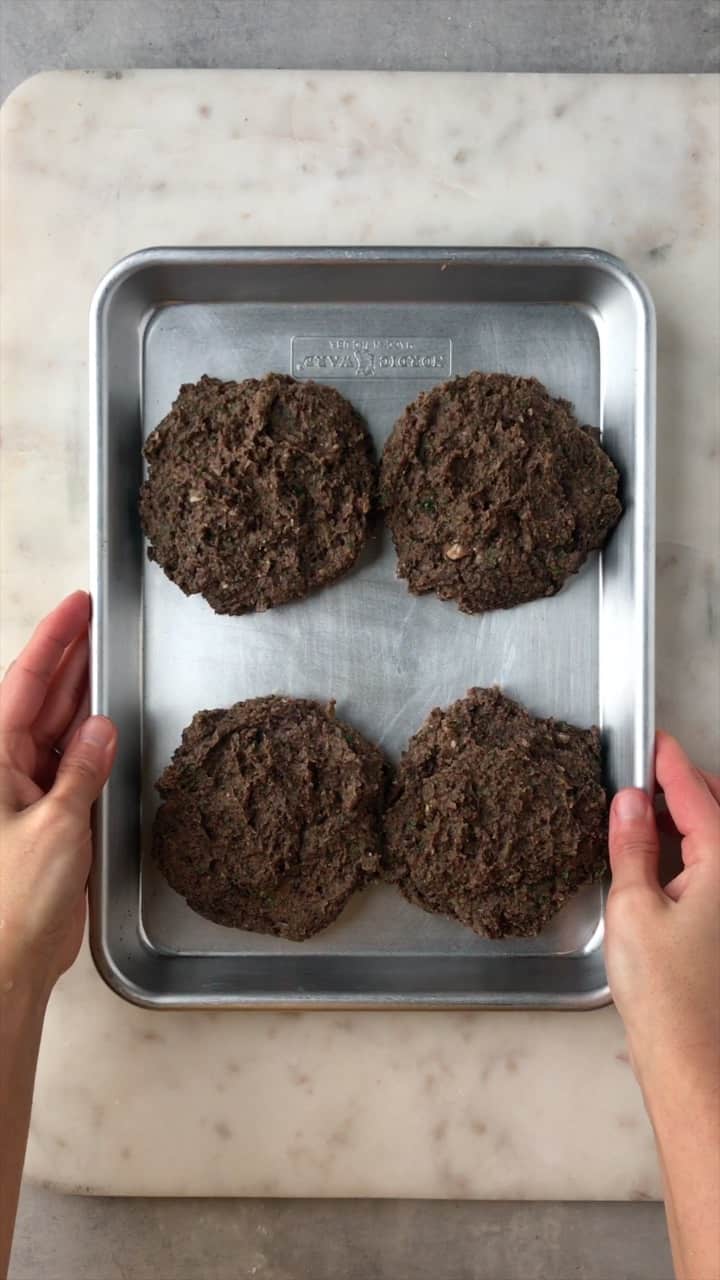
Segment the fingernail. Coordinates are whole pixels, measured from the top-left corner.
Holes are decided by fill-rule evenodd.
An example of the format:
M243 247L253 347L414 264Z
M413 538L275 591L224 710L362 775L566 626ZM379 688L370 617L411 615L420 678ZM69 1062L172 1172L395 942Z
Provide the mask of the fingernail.
M80 728L79 737L82 742L101 748L109 747L114 735L114 725L108 718L101 716L94 716L86 720Z
M649 811L649 801L645 792L639 789L628 788L619 792L615 797L613 803L613 815L615 819L624 822L638 821L646 818Z

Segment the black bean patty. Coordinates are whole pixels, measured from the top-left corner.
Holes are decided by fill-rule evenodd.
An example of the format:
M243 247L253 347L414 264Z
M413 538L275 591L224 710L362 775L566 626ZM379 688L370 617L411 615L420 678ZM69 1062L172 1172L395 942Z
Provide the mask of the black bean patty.
M296 600L345 573L357 559L366 539L376 477L370 438L362 420L350 404L333 388L272 373L262 378L235 382L203 376L198 383L183 385L170 412L148 438L144 450L150 472L140 494L140 515L149 544L148 554L186 594L201 593L218 614L238 614Z
M557 592L569 576L577 572L592 549L600 548L621 514L617 469L589 431L579 426L568 401L551 397L538 379L474 372L431 388L405 409L385 446L381 469L381 499L398 553L398 572L416 595L434 591L441 599L454 600L466 614L506 608Z
M306 939L335 921L353 892L376 874L380 861L381 815L385 785L385 766L381 753L353 729L335 718L333 708L306 700L273 696L243 701L229 708L198 712L183 733L181 743L156 785L162 799L153 830L153 853L171 887L184 896L192 909L217 923L298 940Z
M536 935L579 886L603 876L607 866L607 804L601 778L600 736L598 729L582 730L561 721L537 718L495 689L471 689L467 696L444 710L434 709L404 753L385 816L385 878L398 884L405 897L427 910L452 917L478 933L493 938Z

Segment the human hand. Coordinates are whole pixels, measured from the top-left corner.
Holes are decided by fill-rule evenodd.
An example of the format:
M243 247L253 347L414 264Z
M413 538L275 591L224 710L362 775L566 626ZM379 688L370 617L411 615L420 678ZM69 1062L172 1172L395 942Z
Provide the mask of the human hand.
M720 777L695 769L675 739L661 732L656 745L656 776L677 831L681 835L682 871L663 888L658 876L659 838L653 806L645 793L631 788L617 793L611 809L609 840L613 876L606 917L606 958L612 995L625 1024L632 1061L651 1112L664 1092L715 1079L720 1059Z
M0 857L0 991L9 991L22 981L47 996L57 977L73 963L81 944L85 915L85 892L92 854L90 811L110 772L118 739L113 723L104 717L87 717L89 595L75 591L40 623L26 647L8 670L0 686L0 820L3 824Z

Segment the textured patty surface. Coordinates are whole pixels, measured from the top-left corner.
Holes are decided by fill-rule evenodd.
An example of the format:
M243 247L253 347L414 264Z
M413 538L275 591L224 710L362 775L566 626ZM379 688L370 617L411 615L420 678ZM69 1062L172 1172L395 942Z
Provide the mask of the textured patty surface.
M601 777L600 731L583 730L561 721L536 718L497 689L476 689L444 710L434 709L404 753L385 816L385 878L398 884L405 897L424 908L454 918L478 933L493 938L536 935L578 887L603 875L607 866L607 805Z
M153 829L153 853L168 882L196 912L218 923L297 940L306 939L336 920L352 893L376 874L379 864L385 769L382 754L356 731L335 718L332 707L305 700L273 696L237 703L232 708L198 712L182 735L182 742L156 785L162 800Z
M333 388L272 373L257 381L225 382L204 375L198 383L183 385L169 414L148 437L144 450L149 472L140 494L140 517L150 545L147 553L186 594L201 593L217 613L237 614L300 599L314 588L330 583L351 568L365 543L375 484L375 471L370 436L355 409Z
M552 398L538 379L476 372L450 380L421 394L401 415L385 447L381 468L381 497L398 555L398 571L415 594L433 592L469 613L509 607L554 593L579 569L592 549L600 548L621 514L617 470L589 430L578 425L568 401Z

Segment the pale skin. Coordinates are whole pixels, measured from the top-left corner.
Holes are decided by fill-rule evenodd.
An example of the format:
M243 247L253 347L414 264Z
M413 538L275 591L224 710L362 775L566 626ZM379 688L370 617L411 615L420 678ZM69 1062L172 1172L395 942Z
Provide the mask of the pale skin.
M6 1275L28 1129L36 1062L47 1000L58 978L74 962L81 944L86 912L86 886L92 858L90 811L108 776L114 759L117 734L111 722L101 717L87 718L87 689L89 596L78 591L63 601L38 627L26 648L10 667L0 687L0 985L0 1275Z
M678 1280L716 1280L720 1275L720 777L694 768L675 739L661 732L656 742L656 779L681 842L683 870L662 888L658 876L659 844L656 815L645 792L629 789L617 794L611 807L609 844L613 879L608 903L606 957L612 995L625 1025L632 1062L655 1133L662 1172L669 1233Z
M658 832L654 809L644 792L626 788L613 799L610 823L610 853L613 878L606 920L606 960L614 1000L625 1024L632 1061L655 1132L663 1175L669 1231L678 1280L719 1280L720 1265L720 777L694 768L675 739L660 733L656 753L656 778L682 843L683 871L662 888L658 873ZM105 717L87 717L87 633L90 605L88 595L78 591L62 602L41 624L0 685L0 1011L0 1275L6 1275L29 1122L34 1076L46 1003L59 976L75 961L83 935L87 881L92 859L90 812L111 771L118 735Z

